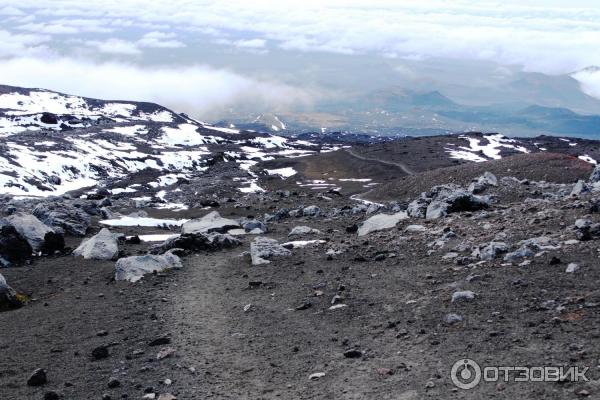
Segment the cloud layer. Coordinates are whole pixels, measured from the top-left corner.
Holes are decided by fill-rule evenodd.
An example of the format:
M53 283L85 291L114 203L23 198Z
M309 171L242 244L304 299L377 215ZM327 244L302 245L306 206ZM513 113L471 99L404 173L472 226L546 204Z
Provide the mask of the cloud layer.
M443 57L490 60L504 64L520 64L527 70L549 73L563 73L600 63L600 10L589 0L575 0L561 7L564 2L531 0L496 2L477 0L450 1L432 0L413 1L383 0L374 1L356 0L310 0L292 3L275 0L229 1L202 0L191 2L183 0L154 0L150 2L139 0L108 0L101 2L85 2L78 0L30 1L5 0L7 13L17 14L24 9L32 10L39 17L50 21L25 24L20 28L39 33L65 34L77 31L116 32L120 25L141 26L167 26L173 29L211 32L239 47L264 47L265 43L288 50L337 52L346 54L367 53L403 57ZM164 46L180 47L184 42L164 38L160 32L153 32ZM76 25L71 22L84 18L94 22ZM148 44L153 38L145 38Z
M277 104L306 98L306 93L275 82L267 82L227 71L195 65L205 64L202 43L218 44L228 51L267 57L275 50L289 53L320 52L413 60L457 59L467 63L473 60L483 60L549 74L565 74L593 65L600 65L600 11L595 0L528 0L491 1L487 0L307 0L300 2L273 0L195 0L112 0L96 1L70 0L4 0L0 12L0 73L25 86L53 86L57 89L100 97L134 97L163 102L172 107L181 106L186 112L195 107L201 112L213 110L215 105L225 107L256 92L261 101ZM600 83L586 76L586 92L600 97ZM140 66L146 54L154 54L154 68ZM39 71L48 71L41 82ZM62 77L66 70L71 77Z
M147 69L135 65L113 62L97 64L75 59L57 59L17 58L0 63L0 76L7 77L4 83L17 86L45 88L72 94L107 99L122 99L154 102L172 107L176 111L186 112L192 115L210 116L221 111L224 106L240 103L248 103L273 109L297 102L306 102L310 98L306 93L295 88L275 83L253 80L228 71L211 69L205 66L169 67Z

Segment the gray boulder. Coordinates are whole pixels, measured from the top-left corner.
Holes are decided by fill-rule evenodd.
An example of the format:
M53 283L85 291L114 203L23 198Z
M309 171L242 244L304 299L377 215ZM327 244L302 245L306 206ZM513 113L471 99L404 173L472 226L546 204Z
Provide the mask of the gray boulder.
M579 180L575 185L570 193L570 196L578 196L582 194L591 192L591 187L586 183L582 180Z
M15 228L15 229L30 245L34 252L40 252L49 254L55 251L64 249L64 239L61 235L56 233L53 229L41 222L38 218L31 214L19 212L6 217L6 222Z
M86 259L101 260L112 260L117 258L119 252L117 236L109 231L107 228L103 228L99 233L92 237L83 241L78 248L73 251L74 256L80 256Z
M290 211L290 210L286 208L283 208L276 211L275 214L265 214L265 221L268 222L276 221L280 221L291 216L289 215Z
M312 228L307 226L296 226L289 232L288 236L295 236L313 234L319 234L322 232L317 229Z
M144 277L144 275L157 272L161 272L170 269L179 269L183 267L180 258L168 251L165 255L147 255L127 257L117 260L115 267L116 270L115 275L115 280L123 280L131 282L136 282Z
M381 205L373 203L372 203L367 206L366 214L368 215L372 214L380 210L382 207Z
M425 219L438 219L444 217L448 214L449 207L450 207L448 203L444 201L438 201L436 200L431 202L428 206L426 210Z
M478 248L472 253L472 256L478 257L482 260L490 261L499 257L500 255L508 252L509 248L507 244L503 242L491 242L486 245Z
M495 175L490 172L486 171L485 173L474 180L469 186L468 191L475 194L481 193L488 189L491 186L498 186L498 181Z
M589 182L593 184L599 182L600 182L600 165L597 165L594 169L591 175L590 174Z
M252 262L252 265L261 265L270 263L270 259L276 257L289 256L292 254L290 250L284 247L277 242L277 240L262 237L258 237L251 243L250 250L250 254Z
M259 232L255 230L259 230L263 233L267 233L267 228L266 224L258 220L254 219L252 220L247 220L242 222L241 225L247 233L248 232Z
M183 224L182 229L182 234L193 233L209 233L214 232L225 233L230 229L240 228L240 224L234 220L221 217L217 211L212 211L203 217L198 219L191 220Z
M400 221L408 218L407 212L402 211L394 214L378 214L371 217L362 223L358 230L358 236L363 236L373 232L388 229L395 227L398 223Z
M312 205L302 209L302 215L306 217L315 217L320 215L321 211L322 210L318 207L314 205Z
M525 258L532 257L536 254L526 246L523 246L513 252L507 253L504 258L504 261L511 262L515 262L519 260Z
M36 206L32 212L38 219L47 225L76 236L85 236L87 230L91 223L91 219L89 215L81 209L66 203L55 202L49 203L41 203Z
M408 206L406 211L409 217L416 218L426 218L426 211L429 205L429 201L422 197L411 202Z

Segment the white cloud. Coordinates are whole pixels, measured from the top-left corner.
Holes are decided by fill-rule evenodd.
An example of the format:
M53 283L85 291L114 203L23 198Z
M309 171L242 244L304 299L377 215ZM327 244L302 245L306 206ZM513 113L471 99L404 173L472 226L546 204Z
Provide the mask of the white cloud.
M111 54L124 55L137 55L142 53L135 43L115 38L110 38L103 41L88 41L84 42L86 45L94 47L99 51L103 53Z
M596 98L600 98L600 68L592 68L580 71L571 75L580 82L582 90L587 94Z
M548 73L565 73L595 64L600 64L600 11L595 0L572 0L568 2L556 0L508 0L503 2L484 0L421 0L417 2L410 0L308 0L301 2L290 2L277 0L229 1L199 0L192 2L185 0L108 0L101 2L86 2L82 0L4 0L9 6L33 9L36 14L43 16L69 16L93 20L97 19L120 20L136 26L143 24L148 26L165 25L193 31L228 32L227 40L238 47L262 48L268 42L290 51L319 51L355 54L369 53L415 59L431 57L446 57L469 60L488 60L507 65L520 64L527 70ZM184 44L174 39L145 38L141 41L148 46L177 48ZM249 35L265 39L248 39ZM41 26L45 31L52 28Z
M242 48L259 49L264 48L266 45L266 40L262 39L250 39L246 40L239 40L232 43L234 46Z
M16 7L10 6L5 6L7 7L0 8L0 15L13 16L22 16L26 15L23 11Z
M306 102L310 100L309 94L298 89L275 82L254 80L226 70L218 70L203 66L147 68L121 63L94 64L87 61L64 58L59 59L16 58L0 62L0 76L6 77L5 84L28 87L41 87L79 95L109 99L123 99L155 102L201 118L213 117L226 108L239 103L262 105L271 108L282 107L298 102Z
M173 33L169 33L154 31L145 34L137 43L139 47L162 48L178 48L187 47L183 42L173 39L177 36Z
M14 34L4 30L0 30L0 57L4 57L25 56L45 53L47 50L43 43L50 41L48 37L43 35L25 34Z

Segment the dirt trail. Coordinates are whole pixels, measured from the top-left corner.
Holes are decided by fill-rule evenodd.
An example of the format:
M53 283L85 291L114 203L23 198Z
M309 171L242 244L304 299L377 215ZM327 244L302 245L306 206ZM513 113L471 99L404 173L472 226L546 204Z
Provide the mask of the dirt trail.
M361 160L365 161L369 161L376 162L382 164L398 167L404 172L408 175L414 175L415 173L414 171L404 164L399 162L395 162L379 159L366 157L361 155L354 152L352 148L349 148L345 151L352 156Z

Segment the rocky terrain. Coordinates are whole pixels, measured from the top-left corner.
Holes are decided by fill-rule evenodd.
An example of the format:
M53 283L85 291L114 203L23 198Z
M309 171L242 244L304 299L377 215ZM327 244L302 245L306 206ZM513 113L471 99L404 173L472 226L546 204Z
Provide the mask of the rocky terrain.
M501 135L476 133L385 141L344 140L343 135L283 136L211 126L153 104L88 99L41 90L3 87L0 92L0 191L1 195L0 278L0 394L2 399L370 399L593 398L600 393L596 342L600 333L598 271L600 228L600 149L598 141L549 137L515 140ZM467 356L483 365L577 365L590 367L590 382L521 383L482 383L470 391L458 389L449 378L453 363Z

